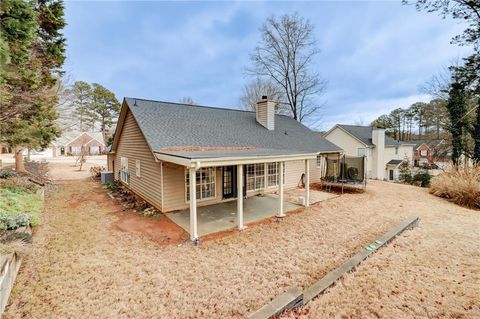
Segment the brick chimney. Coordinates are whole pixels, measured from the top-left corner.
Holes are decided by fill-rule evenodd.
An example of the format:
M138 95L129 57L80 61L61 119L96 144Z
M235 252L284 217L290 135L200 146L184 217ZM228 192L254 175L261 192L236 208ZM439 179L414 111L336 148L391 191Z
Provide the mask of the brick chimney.
M372 142L375 146L373 159L374 161L374 178L381 180L385 179L385 166L386 164L384 160L385 146L385 130L381 128L373 128L372 133Z
M256 109L256 121L269 130L274 130L275 126L275 103L272 101L268 100L268 96L262 96L261 100L257 102Z

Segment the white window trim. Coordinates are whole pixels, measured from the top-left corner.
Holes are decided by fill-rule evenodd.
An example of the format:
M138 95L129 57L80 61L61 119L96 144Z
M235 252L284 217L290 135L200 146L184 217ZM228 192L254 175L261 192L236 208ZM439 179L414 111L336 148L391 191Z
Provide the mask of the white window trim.
M265 183L265 189L270 189L279 187L278 186L278 180L279 182L278 173L278 168L279 162L275 162L277 165L277 170L276 168L277 174L277 182L275 185L269 186L268 185L268 164L270 163L265 163L266 174L265 175L266 180ZM283 162L283 185L285 185L286 179L286 162Z
M323 160L324 156L319 154L318 154L316 158L316 168L321 168L322 158Z
M257 176L255 166L263 163L256 163L257 164L249 164L245 165L246 183L245 182L246 192L249 193L256 192L260 191L265 190L267 186L265 182L266 182L266 176L267 174L265 170L266 168L265 162L264 164L263 162L264 168L263 180L264 178L264 186L261 188L256 188L249 190L248 187L248 177L247 172L248 172L247 168L249 165L253 165L254 169L254 178L253 176L254 182L254 186L256 186L256 182L257 178L258 177L262 176L260 175Z
M136 176L137 177L139 177L140 179L141 175L141 161L137 159L136 162L136 167L135 165L136 172L135 170Z
M215 199L216 197L216 189L217 185L216 180L217 168L215 167L203 167L205 168L201 168L196 171L196 175L198 172L199 174L202 169L209 169L211 168L213 172L213 195L212 197L198 198L198 196L197 195L196 202L200 202ZM190 199L189 201L188 196L189 189L187 186L187 176L189 173L189 169L185 169L184 181L185 197L185 203L190 203ZM196 190L196 180L195 182L195 192ZM201 190L200 192L200 197L201 195Z
M121 157L120 160L120 181L128 185L129 183L128 178L129 174L128 161L128 157ZM124 165L125 164L127 165Z
M357 157L359 157L366 156L366 152L367 153L365 148L357 148ZM359 155L359 151L361 150L363 151L363 155Z

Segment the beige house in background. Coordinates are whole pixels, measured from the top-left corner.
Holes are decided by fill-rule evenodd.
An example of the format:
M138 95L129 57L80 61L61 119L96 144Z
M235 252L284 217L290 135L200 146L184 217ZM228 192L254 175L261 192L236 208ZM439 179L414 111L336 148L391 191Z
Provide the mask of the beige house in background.
M398 141L390 137L385 135L385 130L368 126L346 125L338 124L324 134L325 138L343 149L346 155L355 156L366 156L366 162L367 178L393 181L397 181L399 177L399 166L404 160L408 160L411 166L413 164L414 144L406 142Z
M278 192L278 215L283 216L284 189L319 181L325 171L325 161L327 157L337 158L342 149L288 116L274 114L274 103L266 99L259 101L255 112L128 98L124 98L111 150L108 156L108 169L114 172L114 178L120 181L135 193L163 212L185 209L190 211L190 233L192 241L197 239L197 207L229 201L237 201L237 227L243 228L243 201L245 197L271 192ZM309 187L305 191L305 206L309 203ZM191 187L191 181L195 181L195 187Z

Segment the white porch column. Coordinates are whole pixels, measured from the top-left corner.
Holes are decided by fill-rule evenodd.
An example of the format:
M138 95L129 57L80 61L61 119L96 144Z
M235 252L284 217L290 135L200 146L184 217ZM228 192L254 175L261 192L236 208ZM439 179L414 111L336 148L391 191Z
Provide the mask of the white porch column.
M196 189L196 172L195 168L189 168L189 180L190 186L189 184L190 200L190 237L192 241L193 241L198 238L197 223L197 212Z
M279 187L278 192L279 194L278 213L277 217L283 217L285 216L284 211L284 190L283 171L283 167L284 163L282 162L278 162L278 175L279 173L278 180L279 180L278 187Z
M237 221L238 229L241 229L240 230L244 229L243 216L243 165L237 165Z
M304 206L307 207L309 206L310 194L310 187L309 189L310 182L309 171L310 173L309 160L305 160L305 194L304 199L305 197L305 202Z

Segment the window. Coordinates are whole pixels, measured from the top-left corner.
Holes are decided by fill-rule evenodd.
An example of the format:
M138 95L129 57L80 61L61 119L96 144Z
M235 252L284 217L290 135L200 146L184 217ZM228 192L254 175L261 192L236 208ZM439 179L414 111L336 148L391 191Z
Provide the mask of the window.
M141 177L140 160L136 160L136 168L135 166L136 170L136 175L137 177Z
M272 163L268 163L267 166L267 185L268 187L277 186L278 184L278 164L279 163L276 162ZM283 169L283 184L285 184L285 164L284 162Z
M365 148L357 148L357 156L361 157L365 156Z
M316 167L319 168L322 166L322 162L323 156L321 155L317 155L316 160Z
M247 192L248 191L250 191L262 189L265 187L265 163L260 163L258 164L250 164L246 165Z
M420 155L426 157L428 153L426 149L422 149L420 152Z
M120 180L125 183L128 184L129 182L129 177L128 162L128 158L124 157L121 157L121 163L120 176Z
M201 168L196 171L196 183L195 181L196 189L196 200L203 200L213 198L215 198L215 173L216 169L213 167L206 168ZM189 172L190 171L186 170L185 178L186 184L186 201L188 202L190 199L190 187Z

